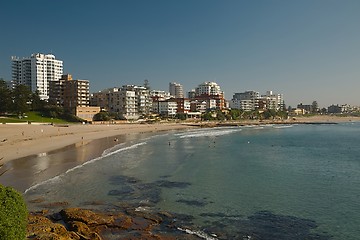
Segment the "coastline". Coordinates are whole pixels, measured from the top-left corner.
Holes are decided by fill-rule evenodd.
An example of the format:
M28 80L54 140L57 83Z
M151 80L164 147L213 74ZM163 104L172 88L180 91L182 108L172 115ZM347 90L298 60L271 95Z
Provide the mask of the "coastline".
M51 174L57 175L52 169L57 169L60 173L65 171L58 164L58 160L66 167L71 168L70 164L76 166L101 155L104 150L121 143L125 143L134 140L145 138L149 135L156 134L161 131L178 130L199 127L214 127L207 122L200 122L196 124L189 123L185 124L154 124L150 125L138 124L110 125L101 125L97 128L91 128L91 125L87 126L80 125L72 126L80 130L73 134L69 127L60 127L68 130L68 132L63 131L59 136L55 136L43 125L39 125L35 128L31 128L27 125L23 126L29 130L38 130L32 140L24 140L25 143L32 141L31 143L36 145L44 138L48 141L50 139L55 142L62 137L69 140L76 140L75 143L51 150L43 153L48 153L45 157L35 154L18 159L8 161L8 164L16 163L19 168L24 170L33 164L31 158L37 159L37 163L49 161L43 173L40 169L37 175L32 176L41 182L40 176L44 180L48 179ZM135 231L130 227L131 233L128 234L133 237L138 234L144 234L148 232L148 226L153 226L152 230L160 229L162 233L170 234L163 237L157 234L157 239L165 239L170 236L175 238L181 233L182 225L172 225L164 231L166 225L174 219L180 218L173 213L149 213L145 211L134 210L134 206L123 205L119 205L115 212L117 214L126 213L126 215L121 215L121 219L127 218L126 222L130 222L134 226L139 218L143 222L152 219L158 219L155 221L151 220L144 228L140 228ZM86 209L92 206L81 206L81 209L73 209L67 208L66 202L54 202L40 212L34 212L30 213L30 219L40 217L44 220L43 227L47 230L53 224L57 224L60 220L64 221L68 217L64 216L60 219L58 215L64 212L79 212L79 218L83 218L86 224L86 216L89 214ZM352 122L359 121L360 118L303 118L299 119L284 121L259 121L217 122L209 122L221 126L234 126L251 125L274 124L333 124L341 122ZM55 215L51 214L52 205L60 204L63 210L54 213ZM30 224L28 228L38 229L38 220L29 222ZM111 215L105 225L113 226L112 220L114 215ZM105 212L98 212L100 218L109 218L102 214L109 214ZM115 230L128 229L127 225L121 225ZM23 174L31 179L31 175L21 170L19 176ZM72 222L67 222L65 227L70 229ZM34 147L38 150L43 150L45 146L39 146ZM49 126L56 130L60 126ZM15 135L11 140L16 142ZM194 236L188 239L199 239ZM41 201L41 199L33 199L33 201ZM186 237L190 237L187 233L183 233ZM0 142L2 137L4 135L0 135ZM42 174L49 171L49 174ZM93 228L91 232L96 232ZM18 126L17 131L21 130Z
M17 190L21 192L34 185L63 173L70 169L102 155L104 151L118 144L125 143L133 139L144 137L141 135L157 133L162 131L181 130L194 128L191 126L175 123L163 123L159 124L144 124L98 125L83 125L77 124L65 126L56 126L40 124L23 125L7 124L0 124L0 160L0 184L13 187Z
M328 124L344 122L360 121L360 117L347 117L329 116L296 117L286 120L254 120L214 122L195 122L173 123L140 124L136 123L116 124L105 124L87 125L77 124L61 125L39 124L0 124L0 163L4 164L12 160L18 159L34 155L39 155L63 148L74 144L83 145L89 143L94 140L109 137L116 137L122 135L137 134L162 131L187 129L197 127L230 126L255 125L268 124Z
M178 130L190 128L192 126L176 123L163 123L159 124L126 124L110 125L106 124L96 125L85 125L77 124L61 125L39 124L0 124L0 158L2 165L10 161L33 155L38 155L66 147L67 146L74 144L84 145L94 140L109 137L124 135L153 132L172 130Z

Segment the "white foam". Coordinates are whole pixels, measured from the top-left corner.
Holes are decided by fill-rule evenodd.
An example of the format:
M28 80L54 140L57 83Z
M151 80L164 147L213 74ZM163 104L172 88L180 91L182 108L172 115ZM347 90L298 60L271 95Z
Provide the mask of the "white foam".
M100 157L95 158L80 165L78 165L72 168L67 170L66 172L49 179L34 185L24 191L24 195L25 194L29 191L35 189L40 186L48 183L55 182L61 180L61 178L67 174L88 164L94 163L95 162L106 157L113 155L117 153L131 149L134 149L142 145L144 145L147 143L145 142L140 142L142 143L138 143L131 146L122 148L115 151L104 154Z
M231 133L240 131L243 129L239 128L214 128L210 130L209 129L183 133L174 135L177 136L179 136L179 138L189 138L198 137L217 136L226 135Z
M178 227L177 229L184 232L188 234L194 235L200 238L208 240L217 240L217 238L210 236L204 232L195 230L186 229Z
M273 128L279 129L286 128L290 128L294 126L292 125L280 125L276 126L273 126Z

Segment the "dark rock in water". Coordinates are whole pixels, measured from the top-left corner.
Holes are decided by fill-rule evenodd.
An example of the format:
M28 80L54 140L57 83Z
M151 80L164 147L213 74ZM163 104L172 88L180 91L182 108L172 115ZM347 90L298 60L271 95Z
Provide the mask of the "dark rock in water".
M222 213L201 213L200 216L204 217L219 218L240 218L243 216L239 215L229 215Z
M125 183L133 183L131 184L137 183L140 181L136 179L136 178L124 176L118 175L120 176L112 176L109 178L110 184L115 185L121 185Z
M141 198L144 199L145 199L152 203L157 203L161 201L161 190L158 188L153 188L155 189L150 189L147 191L142 192Z
M125 194L129 194L134 192L134 189L132 187L128 186L123 186L119 189L115 190L110 190L108 194L109 195L113 196L117 196Z
M264 240L286 240L290 239L295 240L301 240L305 239L310 240L328 240L332 237L325 234L314 234L312 230L317 228L316 222L312 220L299 218L292 216L277 215L267 211L260 211L246 218L239 218L220 217L220 220L211 223L205 228L215 233L219 236L219 239L241 239Z
M191 183L185 182L177 182L164 180L160 180L155 182L158 186L168 188L185 188L191 185Z
M176 202L183 203L188 205L191 206L203 207L208 204L205 202L195 200L191 200L179 199L181 200L177 200Z
M162 175L164 176L160 176L159 178L166 179L166 178L170 178L172 176L170 175Z

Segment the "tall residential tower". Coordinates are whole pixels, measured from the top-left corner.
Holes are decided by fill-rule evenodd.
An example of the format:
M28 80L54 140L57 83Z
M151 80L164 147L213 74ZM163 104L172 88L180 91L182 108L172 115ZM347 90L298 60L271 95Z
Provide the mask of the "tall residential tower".
M175 98L184 98L183 90L183 86L180 84L175 82L171 82L170 84L169 82L169 91L171 96Z
M54 55L50 54L46 54L36 53L37 54L32 54L30 58L19 58L14 56L11 58L12 64L12 80L13 84L23 84L29 87L32 92L39 91L40 99L47 100L49 97L49 86L51 81L55 81L60 79L63 73L63 61L56 59Z

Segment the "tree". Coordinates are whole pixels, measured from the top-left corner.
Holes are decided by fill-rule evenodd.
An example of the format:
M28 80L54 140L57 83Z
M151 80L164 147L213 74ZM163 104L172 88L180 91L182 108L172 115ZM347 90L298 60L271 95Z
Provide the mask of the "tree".
M214 118L212 116L211 112L205 112L207 113L203 113L201 117L202 117L202 120L209 121L209 120L213 120Z
M28 104L31 99L31 93L30 89L26 86L21 84L17 85L16 85L12 92L13 109L13 113L14 112L19 115L19 116L24 114L25 112L29 111L29 104Z
M314 113L318 112L318 105L317 101L313 101L311 106L311 110L313 114Z
M93 120L96 121L109 121L110 119L110 117L108 113L103 111L101 112L100 112L94 115Z
M183 113L178 113L175 115L175 119L176 118L180 120L186 120L187 118L187 114Z
M2 79L0 79L0 113L5 113L10 111L11 109L11 103L12 105L11 96L11 91L8 87L6 81Z
M236 120L240 118L241 114L240 110L236 109L231 109L229 113L229 116L230 114L232 120Z
M5 187L0 184L0 240L12 240L25 239L26 235L27 215L27 209L24 201L20 193L19 193L10 187Z
M222 121L226 119L226 118L223 112L219 110L217 110L216 113L216 119Z
M31 94L31 110L34 111L38 111L43 110L43 109L45 105L45 101L41 100L39 94L41 93L38 90L36 91L35 92Z

